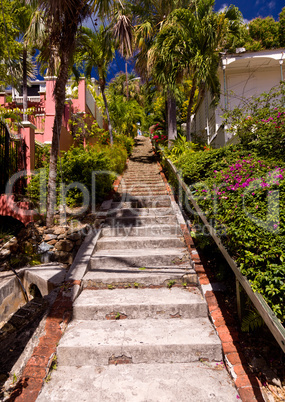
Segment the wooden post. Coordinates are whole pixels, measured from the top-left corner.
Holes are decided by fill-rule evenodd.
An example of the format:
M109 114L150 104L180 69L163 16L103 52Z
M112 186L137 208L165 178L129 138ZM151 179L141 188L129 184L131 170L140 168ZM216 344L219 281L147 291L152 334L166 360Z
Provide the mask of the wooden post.
M237 305L237 309L239 321L243 320L242 319L242 312L241 303L241 299L240 284L237 278L236 279L236 293Z

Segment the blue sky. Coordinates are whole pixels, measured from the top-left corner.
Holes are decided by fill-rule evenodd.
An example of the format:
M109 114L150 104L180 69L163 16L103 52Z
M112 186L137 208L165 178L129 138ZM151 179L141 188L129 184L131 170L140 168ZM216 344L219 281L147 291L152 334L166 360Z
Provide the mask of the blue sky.
M215 10L218 11L231 4L233 4L239 8L245 20L249 21L256 17L263 17L272 16L276 20L278 20L278 16L285 4L284 0L238 0L234 1L216 0Z
M276 20L278 20L278 16L285 4L285 0L236 0L230 1L220 0L216 0L215 5L215 10L219 11L232 4L238 7L243 15L245 22L247 22L257 17L261 17L272 16ZM118 54L109 67L109 71L107 81L110 81L117 73L121 71L125 71L125 66L124 61ZM93 28L93 25L87 21L85 24L91 28ZM132 65L133 64L129 63L129 73L132 69Z
M276 20L278 20L278 16L285 4L285 0L238 0L234 1L216 0L215 5L215 10L219 11L232 4L238 7L243 15L245 22L247 22L257 17L263 17L272 16ZM121 71L124 71L124 62L120 56L117 56L109 68L108 81L113 78L115 74ZM130 65L129 72L132 68Z

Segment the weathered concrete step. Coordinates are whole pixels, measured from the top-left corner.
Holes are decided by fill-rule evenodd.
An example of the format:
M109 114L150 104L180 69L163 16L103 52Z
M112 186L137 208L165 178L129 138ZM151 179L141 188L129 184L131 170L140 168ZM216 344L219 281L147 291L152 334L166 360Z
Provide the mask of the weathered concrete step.
M73 366L60 366L52 372L50 381L45 383L43 388L36 402L59 402L74 401L81 402L85 401L102 402L211 402L236 402L238 394L226 370L221 364L194 362L193 363L151 364L122 364L96 367L84 366L79 367Z
M110 360L115 360L121 356L126 356L133 364L148 363L187 363L201 360L222 361L222 354L221 343L207 317L197 319L168 319L146 320L142 319L101 321L87 320L75 320L70 324L59 343L57 350L58 363L65 366L72 365L108 365Z
M149 184L156 183L164 183L161 177L149 177L143 176L139 178L140 177L129 178L128 176L124 176L121 182L126 184L130 184L137 183L135 184L144 183L151 183Z
M134 198L130 201L112 202L111 207L112 208L116 209L121 208L165 208L171 206L171 200L169 196L164 196L160 197L151 197L151 199L144 199L144 196L139 199Z
M171 224L169 225L177 224L177 219L175 215L157 216L153 215L150 215L146 216L136 216L114 217L107 217L105 220L105 225L115 226L118 225L129 226L127 225L140 226L150 225L165 224Z
M123 182L129 181L130 182L132 181L143 182L147 181L154 182L152 181L164 183L161 175L159 174L155 174L153 175L149 174L145 174L144 170L141 175L135 175L125 174L122 179ZM138 169L141 169L139 166Z
M96 245L96 250L107 250L105 249L114 250L119 248L122 249L131 249L154 248L176 248L174 247L180 248L185 246L183 238L179 238L174 236L170 237L134 237L124 237L121 236L117 237L104 237L100 238Z
M184 264L182 265L190 264L189 254L186 248L164 248L162 253L161 249L144 248L144 249L127 250L123 249L111 250L99 250L94 252L90 260L90 269L99 269L108 268L114 266L118 268L122 267L136 267L138 268L150 266L163 266L163 265L171 267L177 265Z
M121 193L125 193L134 195L138 194L143 195L156 195L160 194L162 195L167 194L167 190L166 190L165 186L158 187L154 186L144 186L138 185L140 186L120 187L118 188L118 192Z
M84 277L82 282L84 288L89 287L103 288L117 286L128 288L131 287L141 287L162 286L167 287L174 284L182 285L186 283L195 286L198 284L197 275L193 268L182 266L172 266L174 267L158 266L154 267L148 266L139 268L135 267L126 267L122 268L115 267L111 267L104 269L98 269L87 272Z
M152 237L154 238L162 236L183 236L179 225L160 224L156 224L148 226L135 226L131 225L127 226L115 225L112 227L104 227L102 230L102 236L105 237L118 237L116 236L125 237Z
M150 215L153 216L157 216L174 215L174 211L173 208L169 207L163 208L165 207L160 207L162 208L127 208L113 209L108 211L107 214L108 217L135 217L146 216Z
M142 167L139 163L138 165L131 169L127 169L123 177L126 178L132 178L130 179L137 178L141 178L141 179L145 178L149 178L153 179L154 178L158 179L162 179L160 172L157 168L153 166L149 169L145 169L145 166Z
M141 174L132 174L128 173L124 174L123 179L121 180L125 181L127 180L132 181L132 180L136 181L140 181L144 182L146 180L154 181L152 180L163 182L162 176L159 173L149 174L146 172L143 169ZM141 170L141 166L136 169Z
M157 192L158 191L164 191L166 188L164 184L162 183L157 184L143 183L136 183L138 184L119 185L118 190L120 192L126 192L131 193L135 191L144 192L148 192L152 193L153 191Z
M156 319L163 318L167 319L172 318L190 318L207 317L208 313L206 303L198 289L193 287L188 290L179 288L145 289L132 289L92 290L85 289L80 295L73 305L73 318L79 320L101 320L113 318L119 314L125 318L130 319L144 319L149 318Z
M114 199L115 204L117 201L121 203L131 202L133 206L134 203L138 203L138 207L151 207L149 208L157 207L171 206L171 201L170 196L166 194L162 195L154 195L148 196L150 195L133 196L129 194L125 194L122 196L117 193L114 195L115 201Z

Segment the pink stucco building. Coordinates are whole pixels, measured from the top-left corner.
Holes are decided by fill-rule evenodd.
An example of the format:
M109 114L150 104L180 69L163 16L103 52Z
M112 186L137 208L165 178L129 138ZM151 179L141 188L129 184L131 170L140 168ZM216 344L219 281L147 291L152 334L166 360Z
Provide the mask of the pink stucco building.
M47 144L51 144L52 138L52 131L55 113L55 101L53 96L53 92L56 80L56 77L45 77L45 80L40 80L32 81L28 88L28 108L34 108L33 114L28 116L28 120L35 126L34 130L35 140L40 143ZM101 113L92 94L91 88L87 84L85 78L81 78L77 87L71 89L71 82L67 85L66 92L66 100L64 113L62 119L62 128L60 142L60 150L68 150L73 143L73 138L70 132L69 120L71 119L72 114L87 114L91 116L91 120L93 119L97 121L99 127L103 128L104 124L103 118ZM23 97L17 90L12 89L11 93L13 102L7 101L7 92L0 93L0 106L4 107L8 109L13 108L22 108L23 102ZM95 91L95 85L93 81L93 88Z
M19 125L15 125L11 124L9 137L21 143L21 149L25 148L24 164L18 167L17 171L25 169L25 174L30 175L34 171L35 165L35 146L36 142L44 144L51 144L52 140L54 119L55 115L55 101L53 95L56 77L45 77L45 80L31 82L28 88L28 108L33 108L33 113L28 115L28 121L24 121ZM67 85L66 92L66 99L64 112L62 118L62 126L60 140L60 151L67 151L74 142L73 136L71 132L70 120L78 115L86 118L86 123L91 124L96 120L100 128L105 128L104 121L101 113L92 94L96 90L94 82L91 82L93 89L88 85L85 78L81 78L77 87L72 86L71 82ZM14 201L13 195L0 194L0 215L9 215L26 223L33 219L33 214L28 211L29 207L25 204L17 205ZM23 106L23 97L17 90L13 89L10 91L0 92L0 107L7 109L12 109L19 108L21 113Z

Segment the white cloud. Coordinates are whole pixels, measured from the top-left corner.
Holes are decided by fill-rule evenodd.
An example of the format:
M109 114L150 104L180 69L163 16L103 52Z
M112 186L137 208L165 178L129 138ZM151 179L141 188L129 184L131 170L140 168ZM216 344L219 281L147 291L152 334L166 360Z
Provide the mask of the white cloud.
M270 1L268 4L269 9L274 9L275 7L275 1Z
M245 18L243 20L244 24L247 24L251 21Z
M222 5L218 11L218 13L222 12L229 6L227 5L229 4L226 3L222 4Z

